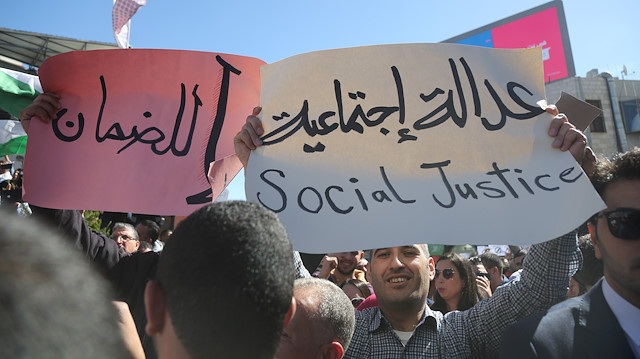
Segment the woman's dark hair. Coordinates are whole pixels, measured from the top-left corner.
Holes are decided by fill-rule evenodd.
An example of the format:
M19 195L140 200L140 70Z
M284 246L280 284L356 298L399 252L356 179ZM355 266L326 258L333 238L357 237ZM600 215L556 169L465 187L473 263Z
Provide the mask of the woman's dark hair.
M474 306L478 301L478 291L477 287L476 276L470 264L469 260L455 253L447 253L439 257L438 262L445 260L449 260L455 267L463 283L463 285L458 304L457 310L464 311ZM430 306L432 310L436 310L444 313L448 312L446 301L445 301L436 290L434 305Z
M356 279L349 279L344 282L339 286L341 289L346 285L350 284L356 287L361 293L364 299L371 295L368 285L364 282L360 280Z

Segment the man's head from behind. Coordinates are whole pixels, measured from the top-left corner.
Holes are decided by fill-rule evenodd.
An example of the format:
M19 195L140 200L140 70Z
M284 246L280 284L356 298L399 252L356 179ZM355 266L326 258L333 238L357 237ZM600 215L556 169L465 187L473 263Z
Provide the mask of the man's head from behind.
M210 204L198 210L181 222L164 248L158 264L156 280L147 284L145 299L148 321L147 334L158 336L156 343L159 354L176 357L180 355L193 358L213 357L224 358L272 358L278 345L283 324L291 313L294 275L291 245L284 228L274 213L254 203L233 201Z
M4 217L0 229L0 358L121 358L124 354L124 343L119 335L115 311L109 299L112 295L108 290L110 285L87 263L86 258L67 241L61 238L51 229L46 229L34 221Z
M294 295L296 302L296 309L294 317L284 329L282 335L277 354L277 359L318 358L341 358L348 346L354 330L355 322L353 306L343 291L330 281L314 278L296 279L294 286Z
M607 208L597 214L590 220L589 229L596 256L603 261L605 278L614 290L633 305L640 307L640 149L636 147L632 150L619 155L611 161L602 160L598 162L596 170L591 179L592 183L606 204Z
M583 259L583 267L577 271L571 279L568 294L568 298L579 296L585 294L603 275L603 265L600 259L596 258L595 249L588 233L578 239L579 246Z
M158 239L159 235L160 228L158 224L151 220L145 220L138 224L135 228L139 236L139 240L141 241L153 243L154 241Z

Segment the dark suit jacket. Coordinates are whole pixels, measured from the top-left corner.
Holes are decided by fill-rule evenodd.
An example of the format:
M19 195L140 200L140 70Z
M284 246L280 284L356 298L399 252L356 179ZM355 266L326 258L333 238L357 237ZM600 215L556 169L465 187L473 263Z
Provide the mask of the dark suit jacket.
M552 307L548 311L534 314L508 327L504 333L501 344L500 353L500 358L634 358L632 350L621 327L603 296L602 280L583 296L567 300Z

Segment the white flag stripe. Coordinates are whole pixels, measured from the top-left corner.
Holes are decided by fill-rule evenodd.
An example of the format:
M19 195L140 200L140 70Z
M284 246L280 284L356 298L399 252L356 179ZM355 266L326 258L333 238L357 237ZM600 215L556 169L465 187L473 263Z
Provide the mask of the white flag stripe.
M4 68L0 68L0 70L10 76L17 80L26 84L36 89L39 93L43 93L41 85L37 76L24 73Z
M130 25L131 21L129 20L121 27L119 32L114 32L114 36L117 44L119 48L129 48L129 43Z
M146 0L115 0L112 12L112 21L114 36L119 47L122 48L129 48L130 20L140 7L146 5Z
M19 121L7 120L0 120L0 143L4 143L8 142L12 139L23 136L26 136L26 133L23 128Z

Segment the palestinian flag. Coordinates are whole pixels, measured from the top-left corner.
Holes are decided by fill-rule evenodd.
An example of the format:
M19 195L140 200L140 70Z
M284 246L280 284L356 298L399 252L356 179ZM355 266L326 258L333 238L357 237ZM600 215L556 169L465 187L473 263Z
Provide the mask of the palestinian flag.
M27 136L18 119L20 111L31 103L42 91L38 77L36 76L2 68L0 68L0 156L11 154L25 154Z

